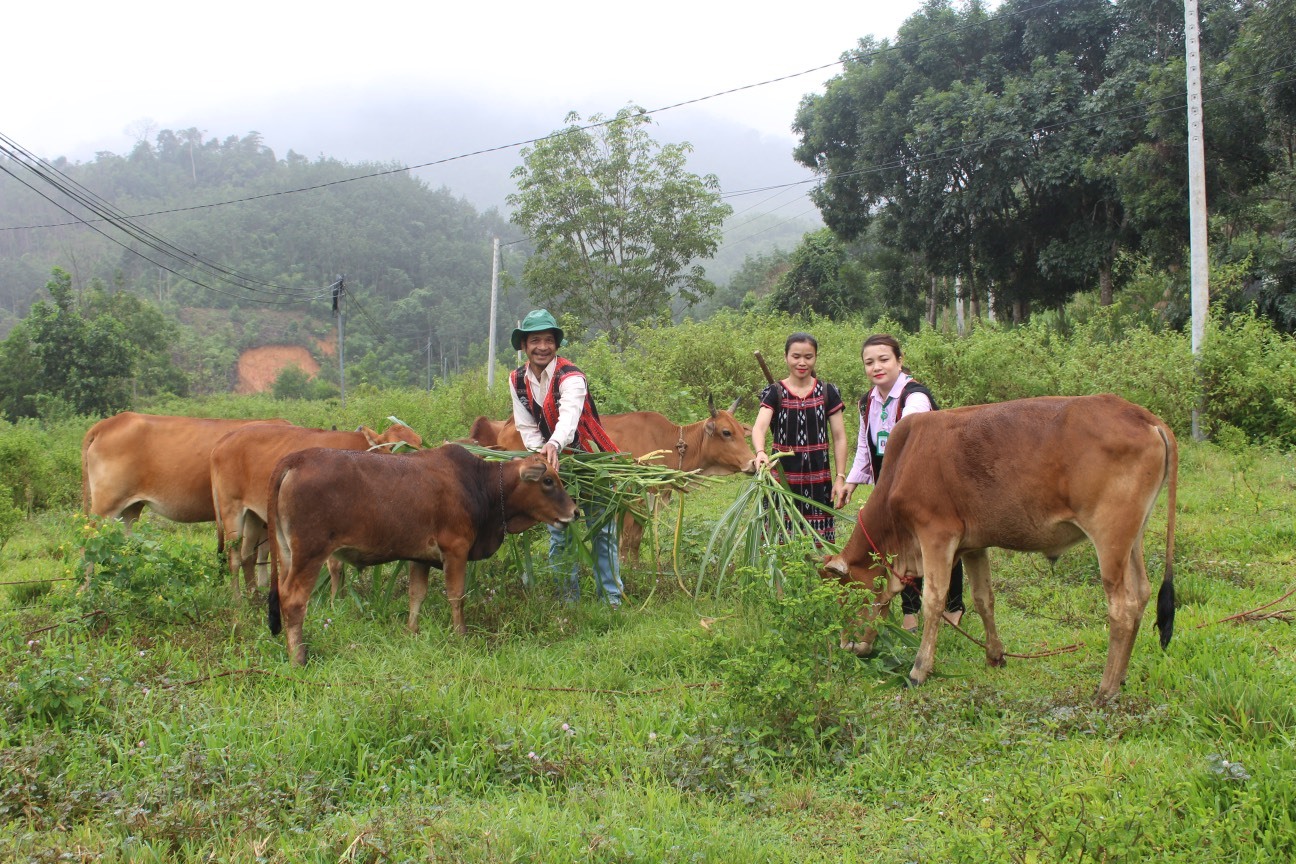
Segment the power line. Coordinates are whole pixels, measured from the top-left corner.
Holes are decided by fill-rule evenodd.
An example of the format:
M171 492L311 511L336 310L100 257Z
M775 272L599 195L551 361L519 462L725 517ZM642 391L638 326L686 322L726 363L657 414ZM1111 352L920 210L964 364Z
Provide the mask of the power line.
M591 130L617 122L614 117L580 126L561 130L541 136L480 149L448 157L298 188L191 206L151 211L127 217L133 219L216 207L317 190L348 183L438 166L474 157L532 145L564 135ZM1036 6L965 24L926 37L908 40L903 45L884 42L882 47L848 58L856 61L919 45L967 30L1023 16L1048 7L1066 3L1070 0L1048 0ZM835 61L795 72L685 100L642 112L646 115L653 115L753 89L794 79L835 67L847 61L848 51ZM61 227L74 223L53 224L0 228L10 230Z
M227 293L178 271L121 242L90 222L107 222L140 244L161 255L205 273L216 281L254 293L267 293L276 298L295 296L302 299L312 299L319 293L314 289L286 288L245 275L179 247L158 235L134 224L111 204L31 153L6 136L0 134L0 153L67 197L100 218L92 220L79 219L77 224L83 224L115 243L181 278L218 293ZM71 210L6 168L1 167L4 172L65 212L77 216ZM279 302L250 297L256 302ZM244 295L226 294L232 297Z

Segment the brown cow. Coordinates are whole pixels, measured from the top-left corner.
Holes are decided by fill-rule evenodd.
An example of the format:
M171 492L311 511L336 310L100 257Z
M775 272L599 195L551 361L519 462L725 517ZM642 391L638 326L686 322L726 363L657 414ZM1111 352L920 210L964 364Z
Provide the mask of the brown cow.
M538 455L507 462L489 463L452 444L398 458L363 452L314 449L291 454L279 462L271 481L269 520L272 554L268 622L274 635L285 625L289 655L294 664L307 660L301 624L322 563L332 554L360 568L402 559L410 561L410 630L417 633L419 609L427 591L429 566L442 567L455 632L464 635L463 601L466 561L486 559L498 549L507 533L520 533L540 521L560 528L574 520L578 509L555 474Z
M677 424L657 412L637 412L604 417L603 425L621 451L637 456L659 451L668 451L650 462L685 471L697 471L704 476L722 476L740 472L750 474L755 472L755 457L743 426L733 416L737 401L726 411L718 411L709 399L710 418L685 425ZM620 539L620 554L631 563L638 562L644 526L627 513L623 522ZM665 503L669 495L669 490L656 497L655 504Z
M319 447L350 450L391 447L403 443L419 449L423 440L413 429L403 423L392 423L381 436L364 425L355 432L265 425L250 426L233 431L222 438L211 451L210 474L213 507L217 515L218 548L224 548L226 541L241 537L239 544L230 543L228 558L233 592L238 593L237 571L242 567L248 591L252 589L254 572L262 588L267 581L265 568L256 566L267 561L265 549L269 481L275 466L284 455L301 450ZM329 566L334 597L340 585L340 567L332 560Z
M512 417L505 420L496 421L484 416L479 416L474 422L469 434L469 438L484 447L491 447L505 451L522 451L526 449L517 430Z
M697 471L704 476L718 476L736 473L754 473L755 455L748 442L748 430L733 417L737 400L725 411L719 411L709 399L710 418L689 424L677 424L657 412L635 412L602 416L601 422L613 441L622 452L637 456L659 451L667 453L650 461L684 471ZM484 416L476 418L469 436L482 445L508 451L525 450L512 418L496 422ZM623 522L620 538L620 554L630 562L638 561L644 526L628 514ZM669 496L668 491L656 497L655 504L665 503Z
M266 423L289 425L285 420L247 420L197 418L124 412L95 423L84 436L82 448L83 503L88 514L123 519L129 528L147 505L169 520L185 523L214 521L209 455L218 441L227 433L251 424Z
M932 670L937 637L947 592L952 563L961 555L986 632L986 660L992 667L1004 664L1004 651L996 629L987 548L1042 552L1051 559L1088 536L1095 546L1108 603L1109 650L1097 697L1104 701L1119 693L1150 591L1143 555L1142 535L1161 488L1168 485L1165 575L1158 596L1156 624L1163 649L1172 636L1174 611L1172 567L1178 456L1176 437L1161 419L1143 408L1110 394L1079 397L1045 397L908 415L892 431L880 477L842 554L829 559L826 567L846 584L883 585L867 618L884 612L904 577L924 575L922 641L910 675L910 684L922 684ZM861 654L869 652L877 632L869 629L858 643L844 641L842 646Z

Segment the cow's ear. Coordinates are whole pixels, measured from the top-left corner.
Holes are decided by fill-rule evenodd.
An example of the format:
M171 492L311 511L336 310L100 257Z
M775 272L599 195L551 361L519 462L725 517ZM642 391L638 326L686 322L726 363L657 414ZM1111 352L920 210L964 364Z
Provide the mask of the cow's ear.
M537 458L533 461L529 459L528 464L524 466L521 472L521 477L528 482L539 482L544 476L547 470L547 466L542 459Z
M361 425L357 430L363 434L370 448L378 446L382 443L379 438L378 433L366 426Z
M706 421L704 429L705 433L708 437L714 435L716 430L716 422L713 418Z

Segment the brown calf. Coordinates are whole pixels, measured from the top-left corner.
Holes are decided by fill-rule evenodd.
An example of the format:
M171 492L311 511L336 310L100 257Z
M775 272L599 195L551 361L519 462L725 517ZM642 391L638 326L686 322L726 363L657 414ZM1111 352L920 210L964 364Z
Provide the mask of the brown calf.
M331 553L359 568L399 560L410 560L410 630L417 633L419 609L427 591L429 566L443 568L454 630L464 635L463 602L466 562L487 558L498 549L507 533L519 533L540 521L560 528L573 520L578 510L557 476L538 455L508 462L489 463L452 444L397 458L362 452L314 449L290 454L277 465L271 480L269 523L272 552L268 621L272 634L286 628L289 657L299 665L307 659L301 631L306 608L321 566Z

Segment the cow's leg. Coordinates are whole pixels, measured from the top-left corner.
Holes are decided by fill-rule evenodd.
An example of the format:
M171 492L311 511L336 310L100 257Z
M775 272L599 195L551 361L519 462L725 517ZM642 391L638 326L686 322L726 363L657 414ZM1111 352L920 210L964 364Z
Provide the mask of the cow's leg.
M466 629L463 612L463 601L465 590L466 560L467 556L466 552L461 555L452 555L443 548L443 563L446 591L451 611L453 630L460 635L466 635ZM414 579L411 575L411 586Z
M303 638L303 624L308 602L317 581L319 572L328 553L302 554L301 550L297 550L286 575L282 576L278 585L280 614L285 632L290 661L296 665L305 665L307 657L307 648Z
M344 583L344 566L343 562L335 557L330 556L326 564L330 577L330 602L335 601L338 594Z
M1108 653L1103 675L1096 696L1100 702L1116 697L1125 678L1137 634L1150 592L1141 554L1140 543L1130 542L1113 549L1111 543L1107 549L1098 552L1104 590L1107 596L1110 634Z
M411 561L409 575L409 595L410 609L408 623L408 630L412 633L419 633L418 620L420 609L428 591L429 565L425 562Z
M998 634L994 614L994 600L990 577L989 555L987 550L977 550L964 553L962 557L964 572L971 584L974 606L985 627L986 635L986 659L988 665L997 667L1005 665L1004 650Z
M620 539L620 556L629 566L638 567L640 559L640 549L645 528L628 512L624 517Z
M943 614L948 591L950 574L953 564L953 543L928 541L922 544L923 578L923 623L921 641L909 678L910 686L918 686L925 682L933 669L936 645L940 627L944 620Z

